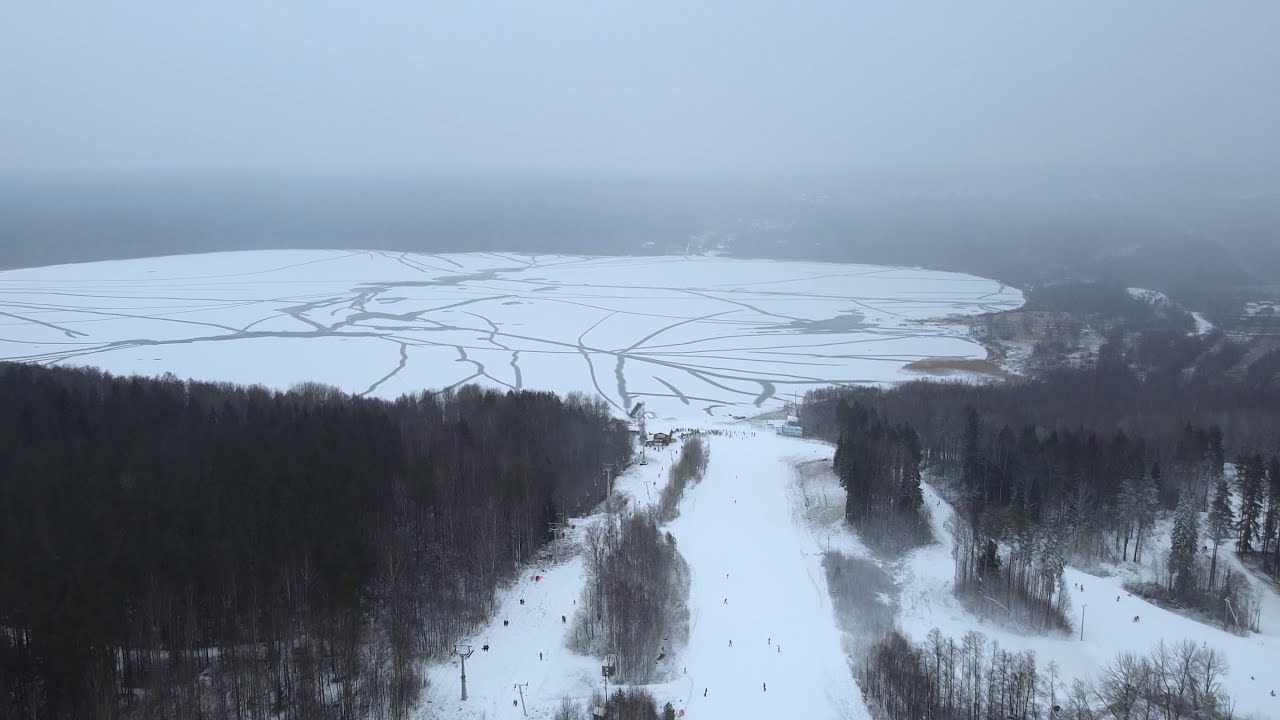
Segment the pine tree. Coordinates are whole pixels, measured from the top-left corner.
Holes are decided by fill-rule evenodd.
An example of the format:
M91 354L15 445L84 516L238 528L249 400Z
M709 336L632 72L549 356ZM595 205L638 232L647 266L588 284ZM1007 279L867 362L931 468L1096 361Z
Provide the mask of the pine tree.
M1210 508L1208 523L1209 536L1213 543L1209 580L1209 588L1213 589L1216 579L1216 564L1218 553L1221 543L1232 535L1234 528L1235 520L1230 501L1230 490L1225 478L1219 476L1216 486L1214 498Z
M1213 425L1208 429L1206 455L1210 467L1210 471L1213 477L1220 477L1224 474L1225 456L1222 431L1219 426Z
M1270 485L1270 491L1269 496L1271 504L1276 510L1276 515L1280 516L1280 457L1273 456L1269 465L1268 470ZM1274 525L1278 526L1274 529L1272 557L1270 564L1270 570L1273 576L1280 575L1280 517L1276 517Z
M972 406L966 408L966 422L963 447L961 478L963 486L970 492L980 497L986 485L984 474L981 441L982 425L980 416Z
M1134 511L1137 524L1137 532L1132 560L1136 562L1142 562L1142 551L1148 540L1147 533L1154 522L1159 505L1159 491L1154 480L1148 476L1138 482L1136 503Z
M1264 555L1277 549L1277 545L1280 541L1280 486L1280 457L1272 456L1267 468L1267 474L1269 478L1265 518L1263 522L1261 549Z
M1266 470L1260 454L1247 458L1242 458L1237 464L1239 476L1241 500L1239 520L1237 526L1238 537L1237 542L1237 552L1242 554L1252 552L1254 541L1259 538L1261 532L1260 523Z
M916 513L923 504L920 467L923 457L919 437L910 424L903 424L898 431L898 440L903 461L898 500L898 511L905 513Z
M1121 543L1122 561L1128 561L1130 544L1134 539L1134 534L1138 521L1138 510L1140 503L1140 484L1132 479L1126 479L1122 484L1114 506L1116 524L1124 530L1117 533L1117 544ZM1135 557L1137 551L1135 546Z
M1183 489L1175 514L1171 540L1169 567L1172 577L1174 594L1179 597L1186 597L1194 588L1194 572L1195 558L1199 543L1198 515L1192 494Z

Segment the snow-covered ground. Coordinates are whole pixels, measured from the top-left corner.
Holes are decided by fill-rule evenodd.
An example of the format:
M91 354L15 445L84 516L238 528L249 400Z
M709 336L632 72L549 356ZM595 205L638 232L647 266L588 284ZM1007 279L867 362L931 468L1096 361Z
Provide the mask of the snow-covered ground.
M988 279L902 268L697 258L603 258L497 255L428 256L373 252L294 251L214 254L0 272L0 359L97 365L116 372L160 373L283 387L309 379L380 397L471 382L501 387L597 392L620 409L642 399L663 425L722 430L708 437L712 459L705 479L687 491L677 519L668 525L692 571L689 646L671 649L672 679L649 688L692 718L854 718L868 716L853 677L820 563L823 547L867 558L871 555L842 521L843 492L829 472L800 480L796 467L831 457L830 445L774 435L760 423L726 422L715 417L774 409L795 393L833 383L886 382L915 377L902 366L925 357L984 357L961 325L926 322L933 318L1017 307L1021 295ZM1280 717L1280 670L1280 598L1265 596L1261 633L1241 638L1130 597L1121 587L1125 574L1105 578L1067 569L1075 615L1084 612L1084 635L1037 637L978 619L952 596L951 508L928 486L924 488L938 541L884 567L895 577L899 625L917 639L935 627L954 637L976 628L1007 648L1036 650L1042 664L1055 661L1065 677L1095 674L1120 651L1144 653L1160 640L1196 639L1224 652L1232 666L1226 683L1241 716ZM505 591L492 621L466 640L476 650L466 663L469 700L462 702L457 661L432 663L423 669L431 684L417 711L418 718L549 718L565 696L583 703L602 686L599 660L569 652L566 641L583 581L583 562L573 545L600 515L579 519L559 557L535 559ZM623 474L615 489L638 506L655 501L676 450L673 446Z
M668 526L691 569L691 631L688 647L674 649L675 680L648 686L661 704L668 702L692 718L867 717L829 596L820 556L828 548L857 557L873 556L843 521L843 492L827 463L833 450L829 444L774 435L760 423L703 421L687 424L727 432L707 437L712 457L705 480L687 490L679 517ZM1160 608L1126 592L1121 585L1138 572L1126 567L1106 578L1068 567L1074 623L1084 614L1084 633L1039 636L977 617L953 596L952 507L926 482L924 491L937 541L884 566L897 582L896 594L884 600L896 606L898 626L909 636L921 641L933 627L956 639L975 629L1007 649L1036 651L1040 666L1055 662L1065 683L1076 677L1094 677L1121 652L1144 654L1160 641L1175 642L1189 638L1223 651L1231 666L1223 686L1237 703L1237 717L1280 717L1280 702L1269 693L1280 686L1280 597L1268 589L1263 596L1262 632L1243 638ZM427 672L432 684L420 718L522 718L516 684L524 684L528 717L549 718L564 696L585 704L594 689L603 689L598 660L574 654L565 647L569 625L583 581L580 559L560 563L531 567L509 593L491 624L473 637L472 645L491 644L490 653L477 652L467 664L470 701L460 703L457 663L436 664ZM617 486L637 507L655 500L676 452L673 448L628 471ZM602 518L598 516L579 521L576 533ZM1222 562L1239 566L1225 547ZM796 470L807 466L803 481Z
M1158 291L1141 288L1126 288L1128 294L1133 298L1147 303L1157 307L1167 306L1172 304L1167 295Z
M605 514L573 520L574 529L568 532L559 557L544 556L525 568L517 583L500 593L499 607L488 626L459 642L470 645L474 652L466 662L468 701L461 701L461 669L457 661L427 665L425 673L430 685L416 717L466 719L520 717L549 718L564 697L585 706L595 689L603 689L600 660L571 652L566 646L578 599L583 589L585 566L577 545L588 525L605 521ZM645 505L655 499L677 450L650 452L648 465L635 465L615 481L614 493L629 497L631 505ZM653 688L662 702L676 701L688 694L677 687ZM524 711L519 705L521 694L516 685L523 685Z
M1280 304L1275 301L1265 300L1260 301L1252 301L1244 303L1243 312L1244 316L1268 315L1275 314L1280 308Z
M1190 312L1195 322L1197 335L1206 335L1213 331L1214 327L1213 323L1201 312Z
M609 258L483 254L441 255L337 251L263 251L168 257L24 269L0 273L0 360L94 365L116 373L164 374L285 388L299 381L316 381L381 397L471 382L496 387L598 393L621 410L642 399L650 409L671 415L741 413L777 407L794 393L829 384L889 382L919 376L902 370L910 362L934 357L985 358L986 352L959 325L926 322L931 319L1014 308L1022 303L1021 293L990 280L953 273L873 266L679 257Z
M1262 631L1244 638L1155 606L1122 589L1126 579L1144 579L1151 568L1129 565L1111 568L1112 574L1104 578L1069 566L1065 578L1071 593L1073 633L1045 637L1019 631L1016 626L987 621L969 611L953 594L954 566L952 547L954 510L928 482L922 486L936 542L913 551L900 561L880 562L897 580L898 626L905 635L921 642L933 628L957 640L972 629L982 633L1006 649L1035 651L1041 669L1052 661L1058 664L1060 675L1068 684L1075 677L1097 677L1100 671L1120 653L1146 654L1161 640L1172 644L1188 638L1224 652L1231 667L1223 685L1236 703L1237 718L1280 718L1280 698L1270 696L1272 689L1280 693L1280 597L1271 586L1254 578L1262 604ZM805 516L813 533L831 533L829 542L835 550L857 557L872 556L842 520L843 493L833 472L826 470L807 477L803 487L809 509ZM1220 564L1243 569L1228 543L1221 549ZM1168 547L1167 524L1152 540L1152 547ZM1084 618L1083 641L1079 633L1082 610ZM1159 550L1147 551L1158 562Z
M829 444L775 435L760 424L706 424L729 434L707 436L711 458L705 478L686 492L678 518L668 526L691 570L691 627L688 647L672 649L673 680L649 686L660 704L670 702L688 718L737 719L793 717L842 719L868 717L841 644L821 564L822 535L812 532L796 508L796 464L831 457ZM557 564L541 563L527 569L516 586L507 591L493 621L467 641L477 650L467 662L468 701L461 701L460 670L456 661L429 666L430 689L418 717L427 718L548 718L565 697L584 705L603 686L599 660L575 654L565 646L583 581L583 562L576 558ZM674 449L651 455L649 465L632 467L619 481L616 490L629 496L634 507L655 501L675 454ZM577 521L574 533L580 537L589 523L605 521L602 514ZM523 686L524 708L516 685Z
M1157 291L1141 288L1126 288L1127 292L1131 297L1148 303L1156 307L1168 307L1174 305L1173 301L1165 294ZM1206 335L1213 331L1214 325L1202 312L1189 312L1195 323L1195 335Z
M761 428L737 436L711 438L711 464L704 482L691 489L671 529L693 572L691 606L693 628L685 662L694 692L686 713L694 718L855 718L868 716L852 676L851 663L842 650L821 561L822 538L812 534L791 510L788 489L795 484L796 463L829 457L832 449L826 444L776 435Z
M1070 634L1043 636L1023 632L1006 624L986 622L967 610L952 592L954 569L951 522L955 511L927 482L924 486L926 505L931 511L936 542L913 552L901 566L899 603L901 629L919 642L935 627L954 639L976 629L1009 650L1035 650L1040 666L1056 661L1064 678L1096 677L1101 669L1123 651L1144 655L1162 640L1172 644L1188 638L1224 652L1230 667L1223 686L1236 702L1237 717L1280 718L1280 698L1270 696L1272 689L1280 695L1280 613L1274 592L1267 590L1261 633L1241 637L1156 606L1124 590L1123 585L1131 572L1101 577L1068 566L1065 580L1072 588L1072 612L1076 630ZM1083 613L1083 641L1078 632Z

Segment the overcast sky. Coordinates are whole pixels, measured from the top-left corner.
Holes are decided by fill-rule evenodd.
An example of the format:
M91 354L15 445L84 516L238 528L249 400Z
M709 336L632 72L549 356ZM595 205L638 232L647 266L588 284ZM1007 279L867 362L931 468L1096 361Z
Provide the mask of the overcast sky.
M642 0L360 0L0 0L0 170L129 169L362 171L392 169L489 169L748 173L1068 167L1275 164L1280 157L1280 0L937 1L881 0Z

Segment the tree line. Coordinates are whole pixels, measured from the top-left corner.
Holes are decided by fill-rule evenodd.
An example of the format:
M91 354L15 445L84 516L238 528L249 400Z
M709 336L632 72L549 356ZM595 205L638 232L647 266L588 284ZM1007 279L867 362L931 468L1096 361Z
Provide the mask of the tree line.
M859 672L860 686L872 710L891 720L1034 720L1048 716L1068 720L1098 720L1160 717L1169 720L1208 720L1232 718L1232 703L1220 684L1228 668L1225 655L1189 640L1173 644L1158 643L1145 657L1124 652L1107 665L1095 679L1078 678L1068 686L1060 678L1055 664L1039 667L1033 651L1016 652L1004 649L977 631L969 631L958 641L933 629L923 642L914 643L894 630L876 644Z
M902 550L927 542L930 537L926 511L922 509L921 471L922 453L919 438L909 423L891 425L882 421L874 410L856 401L851 404L841 400L836 405L837 438L833 466L841 485L846 490L845 519L857 529L865 540L883 549Z
M661 711L658 710L655 698L650 691L644 688L620 688L607 695L599 690L594 691L591 698L585 707L568 698L563 699L552 718L556 720L587 720L595 716L594 711L597 707L605 712L603 716L615 720L676 720L678 714L671 702L665 703Z
M36 718L404 718L421 688L414 661L448 652L453 641L492 613L495 589L551 539L547 523L591 508L605 498L599 470L605 463L626 464L632 450L628 431L599 400L529 392L498 393L467 386L453 393L408 395L393 402L364 399L312 384L279 393L256 387L113 376L98 372L0 363L0 578L0 715Z
M669 522L678 516L678 506L687 487L701 481L709 462L709 447L703 440L700 434L693 433L683 443L679 457L668 472L668 481L661 491L658 506L659 514L661 522Z
M688 599L690 576L687 564L677 550L673 535L660 531L657 510L630 512L615 522L592 526L587 532L585 554L587 562L586 580L574 623L571 646L575 651L602 658L612 657L616 661L614 682L644 684L654 681L664 668L663 659L686 643L689 629Z
M888 388L842 388L810 392L803 410L807 430L836 443L838 452L846 445L851 407L883 428L910 427L936 485L957 507L956 592L984 614L1047 630L1067 627L1068 599L1062 588L1062 568L1068 563L1141 562L1157 568L1160 581L1132 588L1148 598L1187 609L1239 631L1256 626L1256 609L1246 571L1219 563L1219 548L1230 540L1240 560L1280 578L1280 403L1271 387L1252 385L1248 375L1192 370L1167 374L1131 361L1135 347L1119 341L1103 346L1097 366L1046 372L1030 379L985 385L919 381ZM880 511L884 506L855 484L847 496L851 518ZM1176 529L1170 544L1152 542L1157 520L1173 515Z
M1160 380L1139 378L1122 366L1053 371L1035 378L988 385L917 381L890 388L841 388L810 392L804 410L806 429L837 444L842 431L839 404L858 402L893 423L910 425L918 433L923 465L940 480L968 522L982 524L977 535L1014 536L1030 525L1056 527L1063 535L1067 557L1082 563L1147 559L1153 520L1161 513L1172 512L1185 488L1200 513L1208 512L1212 495L1234 456L1240 469L1231 492L1243 500L1242 523L1234 526L1239 552L1257 559L1269 573L1279 573L1280 489L1275 480L1280 471L1280 398L1224 379L1214 386L1190 382L1171 394Z

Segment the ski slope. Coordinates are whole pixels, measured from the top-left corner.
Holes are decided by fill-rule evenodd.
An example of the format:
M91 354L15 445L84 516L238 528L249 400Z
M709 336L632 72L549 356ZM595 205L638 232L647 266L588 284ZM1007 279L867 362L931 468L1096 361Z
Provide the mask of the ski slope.
M705 436L712 457L704 480L686 490L678 518L667 526L691 570L691 629L688 647L671 649L671 680L648 687L661 705L670 702L688 718L735 719L798 717L816 720L868 717L840 641L821 567L819 540L800 519L790 492L797 463L831 456L828 444L779 436L764 428L743 423L706 425L730 434ZM468 701L462 702L457 661L437 663L425 669L431 685L416 718L551 718L564 697L585 704L593 690L603 690L599 660L568 651L566 639L583 582L583 563L580 556L557 564L542 562L530 567L504 595L492 622L467 640L476 650L467 662ZM655 501L677 450L651 452L649 465L631 467L614 489L638 507ZM575 522L574 537L580 537L590 523L605 521L602 514Z
M819 541L795 520L786 488L793 483L796 463L831 456L827 444L783 437L763 429L728 437L711 437L711 462L706 479L690 491L671 529L693 572L690 606L694 621L686 663L693 690L686 716L696 718L805 718L814 720L869 717L853 679L850 661L842 651L821 562Z
M579 544L588 525L607 521L604 512L576 520L557 550L559 558L547 554L525 567L515 584L500 593L498 608L488 625L459 643L471 646L474 652L466 663L468 701L461 701L461 669L457 661L429 664L423 669L429 685L415 718L456 718L460 720L525 717L550 718L563 697L585 704L595 689L603 690L600 660L568 651L566 642L586 574ZM650 451L648 465L635 465L615 481L614 494L637 506L652 503L677 450ZM674 688L654 688L664 702L677 700ZM525 684L523 710L517 684ZM489 651L480 649L488 643Z
M825 443L776 435L760 424L706 421L695 426L727 434L705 436L712 456L705 479L687 490L677 518L667 526L692 571L689 646L671 650L674 679L648 687L661 705L669 701L688 718L861 718L870 716L855 683L829 597L820 554L828 546L852 556L873 557L842 519L843 491L829 470L800 482L796 466L830 459L833 448ZM956 639L975 629L1006 649L1035 651L1041 668L1055 662L1062 682L1097 676L1120 653L1146 654L1159 642L1175 643L1188 638L1222 651L1231 665L1223 683L1241 718L1280 718L1280 669L1280 596L1266 590L1261 632L1243 638L1153 605L1124 591L1125 572L1103 578L1069 566L1074 633L1041 636L973 615L953 594L952 507L927 482L923 488L937 541L884 566L897 580L897 625L908 636L921 641L933 627ZM460 703L457 663L440 663L427 669L432 686L417 718L543 718L550 718L564 696L585 704L594 689L603 689L598 659L575 655L564 646L568 625L582 586L582 561L576 558L553 566L545 563L529 569L505 597L493 621L472 639L476 647L491 642L490 653L477 652L467 664L471 700ZM616 491L638 507L654 501L676 452L674 446L620 477ZM528 682L523 712L514 685ZM576 534L604 517L599 515L577 522ZM1084 639L1077 631L1084 610Z

